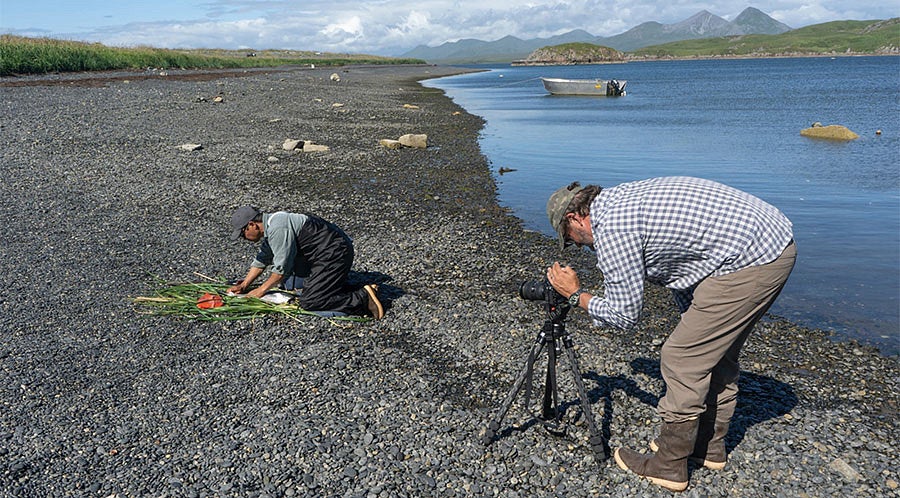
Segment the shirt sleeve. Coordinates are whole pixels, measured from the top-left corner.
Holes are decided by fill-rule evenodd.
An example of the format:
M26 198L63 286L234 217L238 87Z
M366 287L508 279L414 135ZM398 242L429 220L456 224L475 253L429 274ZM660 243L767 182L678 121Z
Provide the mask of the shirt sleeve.
M598 266L604 278L604 297L593 296L589 303L588 313L596 325L607 325L623 330L627 330L635 326L639 318L643 304L643 298L645 275L641 235L634 233L613 232L604 235L594 244L597 248Z
M264 269L272 263L273 259L273 254L270 246L267 240L264 240L261 244L260 249L253 262L251 265L252 267Z

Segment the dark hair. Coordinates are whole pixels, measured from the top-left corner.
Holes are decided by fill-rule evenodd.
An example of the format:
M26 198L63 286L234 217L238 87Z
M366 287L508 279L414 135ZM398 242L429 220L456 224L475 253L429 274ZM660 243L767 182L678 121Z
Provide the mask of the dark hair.
M577 192L566 208L566 212L572 212L582 216L590 215L590 206L596 196L602 191L602 187L595 185L587 185ZM574 181L570 188L577 188L579 184Z
M602 191L602 187L595 185L589 185L578 190L565 209L565 213L575 213L581 216L586 216L590 214L590 206L595 197ZM561 227L561 233L565 233L568 228L569 219L564 215L560 221ZM566 187L570 191L580 188L580 183L576 181Z

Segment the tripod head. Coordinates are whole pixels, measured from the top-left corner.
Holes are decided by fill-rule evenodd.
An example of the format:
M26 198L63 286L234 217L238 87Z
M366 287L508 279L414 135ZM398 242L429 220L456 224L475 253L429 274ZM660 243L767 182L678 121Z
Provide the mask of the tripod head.
M571 305L564 301L563 303L556 303L544 302L544 308L550 323L558 325L562 325L565 321L567 314L572 309Z

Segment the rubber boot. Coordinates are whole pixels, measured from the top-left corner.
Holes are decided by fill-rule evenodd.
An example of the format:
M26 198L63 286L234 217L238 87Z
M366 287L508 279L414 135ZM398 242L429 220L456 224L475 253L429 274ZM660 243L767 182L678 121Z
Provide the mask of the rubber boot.
M724 469L727 459L726 453L725 440L729 427L729 421L721 422L717 421L716 406L711 406L699 418L698 434L690 459L707 468L714 470L720 470ZM654 452L658 452L659 444L655 438L649 445L650 449Z
M715 406L708 410L701 416L697 439L691 459L707 468L714 470L723 470L726 463L725 439L729 426L728 418L724 421L718 420Z
M688 484L687 459L693 451L698 431L699 419L694 419L676 423L663 422L660 434L657 439L658 450L655 454L647 455L625 448L616 448L614 457L619 467L649 479L655 484L672 491L682 491L686 489Z

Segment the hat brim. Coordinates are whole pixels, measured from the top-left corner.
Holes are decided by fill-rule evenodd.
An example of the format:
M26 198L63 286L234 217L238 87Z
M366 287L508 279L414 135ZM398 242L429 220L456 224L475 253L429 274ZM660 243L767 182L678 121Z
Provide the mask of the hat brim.
M567 246L566 224L561 220L557 227L557 231L559 247L560 250L564 250Z
M234 229L231 235L231 240L238 241L241 237L241 232L242 234L243 227L238 229Z

